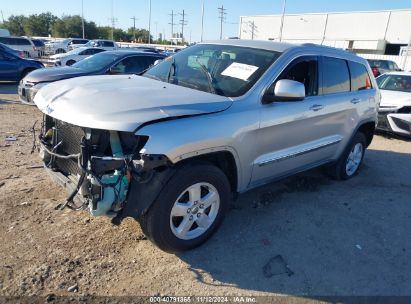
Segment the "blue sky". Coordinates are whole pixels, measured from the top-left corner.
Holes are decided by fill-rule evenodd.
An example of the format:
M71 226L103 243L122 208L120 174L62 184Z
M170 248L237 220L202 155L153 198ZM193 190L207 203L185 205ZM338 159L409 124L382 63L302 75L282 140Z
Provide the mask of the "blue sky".
M217 8L223 5L227 9L226 22L224 26L224 37L238 36L238 28L239 16L246 15L257 15L280 14L282 9L282 0L205 0L205 10L204 39L218 39L220 29ZM170 15L172 10L176 13L181 13L183 9L187 15L188 24L185 31L186 40L190 40L190 33L192 41L200 40L201 24L201 6L202 0L152 0L152 36L164 31L167 39L171 33L171 27L168 23L172 21ZM383 10L411 8L411 0L287 0L286 13L306 13L369 10ZM81 0L20 0L16 1L0 0L0 8L3 12L5 18L12 14L31 14L49 11L58 16L81 13ZM125 29L132 26L131 16L137 16L136 26L142 28L148 28L149 0L114 0L114 17L118 19L117 26ZM111 0L84 0L84 14L86 19L94 21L99 25L108 25L111 14ZM177 24L182 16L176 16Z

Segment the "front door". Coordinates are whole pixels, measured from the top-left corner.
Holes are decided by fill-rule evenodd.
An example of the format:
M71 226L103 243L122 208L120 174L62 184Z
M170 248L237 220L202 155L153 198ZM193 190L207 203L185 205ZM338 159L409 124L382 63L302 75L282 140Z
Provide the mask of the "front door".
M319 71L319 58L314 56L296 58L275 81L269 91L272 92L276 82L281 79L289 79L301 82L305 85L306 97L303 101L277 101L267 104L261 104L260 127L258 133L256 155L253 166L253 171L251 183L251 187L264 183L269 180L303 170L326 161L334 155L338 145L342 139L334 124L336 116L340 115L335 107L326 102L326 98L319 93L319 87L321 75Z

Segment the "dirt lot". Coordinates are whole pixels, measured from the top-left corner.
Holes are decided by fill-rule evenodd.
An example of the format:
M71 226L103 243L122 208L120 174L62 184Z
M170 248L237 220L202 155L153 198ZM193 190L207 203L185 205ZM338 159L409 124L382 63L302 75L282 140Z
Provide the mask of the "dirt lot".
M1 236L0 257L0 295L69 295L69 286L80 295L256 295L291 295L306 298L335 295L411 295L411 141L376 136L366 156L364 166L359 176L348 182L330 181L319 169L265 187L241 196L234 204L219 232L201 248L177 255L165 254L143 238L138 224L128 219L119 227L112 226L107 218L92 218L85 212L58 211L53 208L65 199L66 195L62 189L52 183L42 169L29 167L41 165L37 153L31 154L33 135L29 130L40 115L36 108L0 101L0 232ZM15 86L0 84L0 100L15 100ZM5 138L10 135L18 136L16 142L6 142Z

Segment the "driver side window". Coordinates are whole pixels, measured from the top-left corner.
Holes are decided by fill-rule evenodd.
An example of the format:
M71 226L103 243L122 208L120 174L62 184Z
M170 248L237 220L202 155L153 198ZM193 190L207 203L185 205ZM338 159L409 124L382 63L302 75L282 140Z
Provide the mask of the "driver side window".
M287 67L270 87L269 92L274 92L274 88L277 82L277 81L285 79L289 80L293 80L304 84L306 96L318 96L318 59L315 57L301 57L296 59L292 62Z

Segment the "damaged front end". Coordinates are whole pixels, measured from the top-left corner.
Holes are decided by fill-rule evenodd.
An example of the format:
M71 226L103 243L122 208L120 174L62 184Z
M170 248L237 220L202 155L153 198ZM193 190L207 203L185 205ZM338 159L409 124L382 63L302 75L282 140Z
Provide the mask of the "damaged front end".
M381 130L395 133L407 136L411 136L411 106L399 106L381 105L379 109L378 118L378 124L377 128Z
M91 215L100 216L119 217L129 199L132 185L139 186L149 181L156 171L169 166L169 160L163 156L151 156L139 154L149 138L145 136L138 136L133 133L102 130L78 127L44 115L41 133L39 137L40 141L40 155L48 172L54 180L66 188L70 194L66 202L60 206L61 210L67 207L74 210L88 209Z

